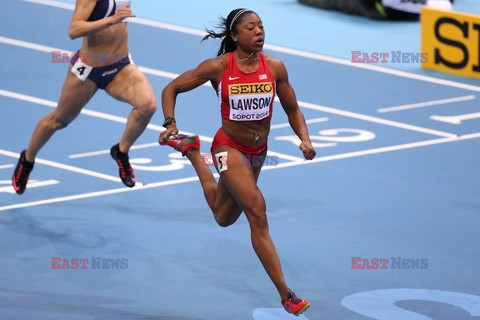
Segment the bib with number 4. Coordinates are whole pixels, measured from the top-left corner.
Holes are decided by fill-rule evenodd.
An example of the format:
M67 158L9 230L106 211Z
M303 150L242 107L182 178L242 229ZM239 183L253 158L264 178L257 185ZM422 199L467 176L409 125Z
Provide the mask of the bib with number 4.
M78 59L71 69L71 72L77 76L80 80L85 81L93 68L92 67L85 64L79 59Z

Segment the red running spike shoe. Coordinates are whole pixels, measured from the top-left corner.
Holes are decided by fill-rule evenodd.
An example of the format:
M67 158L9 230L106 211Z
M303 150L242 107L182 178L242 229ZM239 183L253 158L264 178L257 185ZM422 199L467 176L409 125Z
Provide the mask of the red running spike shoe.
M294 292L292 292L289 288L289 295L288 299L282 301L282 304L285 310L290 313L296 316L297 316L306 311L310 306L309 301L297 297Z
M199 135L192 135L176 134L178 135L173 135L169 136L167 142L163 143L159 143L162 145L167 145L182 153L182 156L186 156L185 155L188 149L192 148L198 150L200 149L200 140L198 136Z

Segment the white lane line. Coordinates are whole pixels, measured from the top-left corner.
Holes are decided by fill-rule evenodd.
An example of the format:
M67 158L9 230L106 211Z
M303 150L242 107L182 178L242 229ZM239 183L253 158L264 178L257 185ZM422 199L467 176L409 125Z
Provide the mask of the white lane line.
M322 117L320 118L310 119L306 120L306 123L309 124L324 122L328 121L328 118L326 117ZM288 123L280 123L282 124L277 124L271 125L270 129L272 130L276 129L285 128L290 128L290 124Z
M392 112L412 109L426 107L446 104L466 101L475 100L477 96L473 95L468 95L466 96L437 100L430 101L412 104L410 104L399 106L389 107L377 109L377 112L380 113Z
M0 168L1 169L6 169L13 168L16 166L13 164L9 164L5 165L1 165Z
M479 119L480 117L480 112L476 112L478 113L472 113L460 115L450 116L445 116L433 115L429 117L433 120L458 125L462 123L462 122L466 120Z
M474 133L453 138L443 138L398 145L372 149L363 151L353 152L322 157L317 158L311 161L296 161L287 163L283 163L276 166L266 166L261 170L269 170L302 165L307 165L320 162L351 158L368 155L394 151L414 148L438 144L453 142L466 140L480 138L480 133ZM119 188L101 191L49 199L31 202L22 203L0 207L0 211L3 211L34 206L75 200L101 196L126 192L130 192L147 189L171 185L198 181L198 176L165 181L153 183L132 188ZM218 179L218 174L213 175Z
M270 156L275 156L281 159L292 161L296 162L303 161L303 158L293 156L281 153L276 152L274 151L268 150L267 155ZM300 151L299 152L300 154Z
M119 177L112 176L85 169L80 168L52 161L39 158L36 158L35 161L36 163L45 165L65 170L94 177L110 181L122 183ZM17 159L20 155L19 153L11 152L6 150L0 149L0 155L11 157Z
M108 154L110 153L110 149L106 149L108 150L104 150L89 152L85 153L75 154L68 156L68 158L73 159L101 155ZM160 146L159 145L158 141L154 143L149 143L131 146L130 150L135 150L148 148Z
M143 73L166 78L171 79L175 79L179 74L163 71L151 68L139 66L137 64L137 66ZM206 86L211 88L212 86L210 82L205 82L207 83L202 84L202 86Z
M357 63L353 63L349 60L331 57L305 51L278 46L277 45L265 44L264 49L287 54L327 62L342 65L349 67L363 69L401 77L452 87L473 91L480 92L480 86L476 86L448 80L422 75L407 72L388 68L370 64ZM131 22L157 28L179 32L203 37L206 33L200 30L191 28L187 28L157 21L139 18L134 18ZM58 1L50 0L23 0L23 1L72 10L74 9L74 5L69 5Z
M42 181L30 180L27 184L27 188L29 189L51 185L57 184L60 182L56 180L46 180ZM1 181L0 179L0 185L4 184L8 184L8 186L2 187L0 187L0 193L4 193L2 192L13 194L16 192L13 188L12 183L10 180L6 181Z
M358 119L362 120L399 128L443 137L453 138L458 136L456 134L420 127L399 122L356 113L324 106L317 105L310 103L298 101L299 106L310 109L325 112Z
M3 211L15 209L35 206L54 203L76 200L120 193L129 192L159 187L183 183L194 181L198 181L198 177L189 177L191 178L186 178L166 181L154 183L146 185L137 185L133 188L129 188L125 187L101 191L96 192L92 192L70 196L60 197L49 199L22 203L0 207L0 211Z
M70 57L75 52L58 48L34 43L20 40L6 37L0 36L0 43L2 43L15 46L34 50L47 53L52 53L52 51L59 51L63 53L67 53Z
M403 144L384 147L370 149L333 155L330 156L318 157L310 161L305 160L301 162L280 163L276 166L271 166L262 168L262 170L269 170L296 166L329 161L351 158L394 151L403 150L433 145L467 140L480 138L480 132L476 133L468 134L451 138L440 138L436 139Z
M57 102L14 92L0 89L0 96L3 96L15 99L32 103L46 106L54 108L57 106ZM111 121L125 124L127 122L127 118L122 117L109 114L92 110L86 108L82 108L81 114L87 115ZM166 129L161 126L153 124L148 124L147 128L154 131L162 132ZM212 142L213 138L205 136L199 135L200 139L207 142ZM189 135L193 133L182 131L181 133Z

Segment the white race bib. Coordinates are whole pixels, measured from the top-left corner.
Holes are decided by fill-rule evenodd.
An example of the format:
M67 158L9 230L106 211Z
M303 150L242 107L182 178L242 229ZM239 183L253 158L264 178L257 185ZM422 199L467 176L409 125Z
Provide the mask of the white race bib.
M88 78L88 76L93 68L92 67L87 65L82 62L81 63L80 57L73 66L72 65L71 72L74 74L81 80L84 81Z
M232 84L228 86L229 94L229 98L230 114L229 119L235 121L257 121L266 118L270 115L270 106L273 102L274 92L274 88L272 82L261 82L259 83L254 83Z
M214 155L215 159L215 163L217 167L218 172L220 173L226 170L228 170L228 166L227 162L228 158L228 152L226 151L222 152L220 152Z

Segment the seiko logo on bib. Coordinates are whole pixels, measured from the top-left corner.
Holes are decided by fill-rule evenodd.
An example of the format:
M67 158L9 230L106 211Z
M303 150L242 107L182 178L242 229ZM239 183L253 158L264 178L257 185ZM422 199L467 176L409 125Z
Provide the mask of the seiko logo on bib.
M267 82L262 82L264 83L259 83L239 84L229 85L229 94L230 96L234 95L257 94L273 93L273 87L271 83Z

